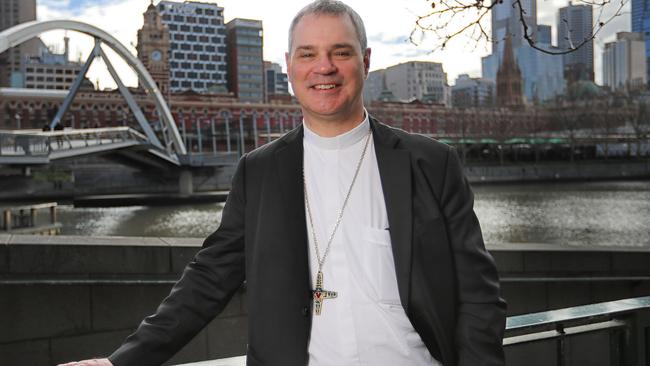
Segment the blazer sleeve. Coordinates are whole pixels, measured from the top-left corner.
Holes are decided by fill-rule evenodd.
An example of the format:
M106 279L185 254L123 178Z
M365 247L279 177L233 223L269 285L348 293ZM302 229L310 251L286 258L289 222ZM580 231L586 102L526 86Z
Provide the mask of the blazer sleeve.
M242 285L245 277L244 242L245 174L245 156L240 160L233 179L231 191L224 206L221 223L218 229L204 240L202 248L185 268L181 278L173 287L170 293L159 306L155 314L144 319L137 329L108 359L116 366L136 366L159 365L169 359L187 343L211 320L222 311L232 296Z
M441 203L445 218L453 255L458 285L458 305L456 335L456 341L459 366L482 366L505 365L502 342L505 325L506 307L505 301L500 298L499 280L494 260L485 248L479 223L473 209L473 194L455 149L449 148L447 157L446 172L442 188Z

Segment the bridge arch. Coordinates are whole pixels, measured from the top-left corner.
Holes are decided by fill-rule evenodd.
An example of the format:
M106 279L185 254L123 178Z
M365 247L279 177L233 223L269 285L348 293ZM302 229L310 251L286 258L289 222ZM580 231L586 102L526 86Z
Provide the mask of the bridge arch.
M10 48L16 46L45 32L55 30L70 30L86 34L100 40L116 52L136 73L144 88L146 93L152 96L160 119L171 133L170 139L176 153L184 156L187 152L170 110L155 82L144 66L121 42L105 31L92 25L83 22L71 20L51 20L47 21L34 21L23 23L0 32L0 54Z

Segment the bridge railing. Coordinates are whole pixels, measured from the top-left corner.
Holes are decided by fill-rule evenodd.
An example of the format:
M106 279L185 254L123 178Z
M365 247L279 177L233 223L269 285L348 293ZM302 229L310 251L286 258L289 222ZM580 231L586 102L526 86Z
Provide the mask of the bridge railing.
M21 133L9 131L0 131L0 156L45 156L49 154L48 140L47 137L28 133Z
M0 155L9 156L46 156L54 152L79 148L84 148L95 146L127 141L133 141L144 143L148 141L146 136L139 132L129 127L109 127L105 128L95 128L71 130L51 131L29 130L0 130Z

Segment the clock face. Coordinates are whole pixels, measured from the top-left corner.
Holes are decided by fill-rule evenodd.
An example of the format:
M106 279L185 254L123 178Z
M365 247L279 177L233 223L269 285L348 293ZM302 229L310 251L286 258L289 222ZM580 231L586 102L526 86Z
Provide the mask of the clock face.
M158 50L154 50L151 54L151 59L154 61L158 61L162 60L162 53Z

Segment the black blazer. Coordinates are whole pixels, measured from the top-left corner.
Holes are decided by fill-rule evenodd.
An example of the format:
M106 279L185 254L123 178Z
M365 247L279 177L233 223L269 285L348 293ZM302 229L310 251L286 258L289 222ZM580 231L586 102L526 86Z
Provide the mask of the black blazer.
M172 356L222 310L246 279L249 337L246 365L289 366L307 365L311 318L311 291L302 175L303 153L303 130L300 126L279 139L245 155L240 161L224 208L220 227L204 241L203 247L185 269L183 275L154 315L146 318L139 327L110 358L115 366L159 365ZM400 299L412 324L433 356L445 365L504 365L502 339L505 323L505 303L499 296L499 283L493 259L485 249L478 221L473 211L473 196L455 151L445 144L383 125L371 117L370 121L388 217Z

